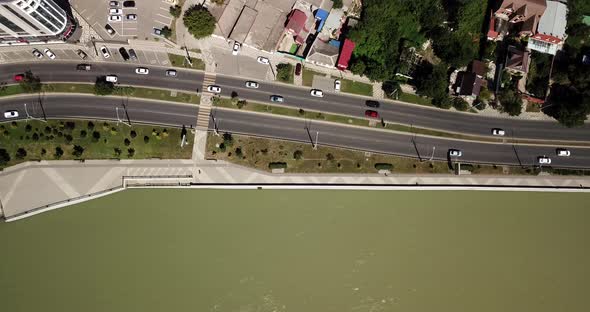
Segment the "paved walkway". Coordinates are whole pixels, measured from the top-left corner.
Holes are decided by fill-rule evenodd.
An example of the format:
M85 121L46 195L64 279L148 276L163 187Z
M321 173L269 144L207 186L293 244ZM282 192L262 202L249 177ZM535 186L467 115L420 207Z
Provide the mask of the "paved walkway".
M8 168L0 173L0 206L5 216L13 216L36 208L80 197L92 198L87 195L97 193L122 186L123 177L133 177L137 181L154 184L169 183L176 185L185 182L192 182L196 184L282 184L329 185L371 185L375 186L392 185L414 186L419 185L515 186L538 187L590 187L590 177L526 176L486 176L468 175L464 176L444 175L391 175L367 174L363 175L353 174L274 174L255 170L220 161L208 161L201 158L183 160L90 160L85 162L69 161L52 161L30 162Z

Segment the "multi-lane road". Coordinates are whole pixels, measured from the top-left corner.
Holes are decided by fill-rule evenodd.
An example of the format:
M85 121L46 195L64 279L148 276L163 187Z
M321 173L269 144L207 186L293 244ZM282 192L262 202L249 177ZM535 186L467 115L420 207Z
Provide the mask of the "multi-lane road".
M536 165L538 155L554 155L555 149L549 146L540 146L484 143L397 134L387 131L378 131L369 128L355 127L255 113L250 113L237 110L213 109L213 113L219 130L242 134L312 143L315 139L316 132L319 132L319 145L327 145L428 159L448 160L447 151L451 148L459 148L465 152L461 160L467 162L519 165L527 166ZM123 99L112 97L99 97L88 95L47 95L43 96L41 108L38 96L23 96L0 99L0 111L16 109L22 112L26 102L28 113L36 117L58 118L125 119L124 108L127 112L132 122L179 126L184 125L188 127L195 124L199 106L137 99ZM571 148L572 157L552 157L554 167L584 168L590 167L590 149L580 148ZM208 127L213 130L213 121Z
M416 127L436 129L470 135L489 136L492 128L501 128L506 130L507 136L522 139L531 139L562 142L571 141L590 141L590 124L577 128L566 128L554 121L540 121L489 117L473 114L452 112L434 108L404 104L400 102L382 100L378 110L382 118L388 122L412 125ZM8 64L0 65L0 82L12 83L13 76L29 69L45 82L94 82L97 76L112 74L118 75L120 84L161 88L170 88L187 91L202 91L203 85L204 73L199 71L178 69L178 78L165 77L165 67L151 67L149 76L135 74L135 66L130 64L106 63L92 63L92 71L77 71L75 62L50 62L30 64ZM218 75L214 84L221 86L223 96L229 96L233 92L237 92L240 98L260 102L269 102L269 96L275 94L284 96L284 105L305 109L352 116L363 118L366 107L365 102L368 98L340 93L325 92L324 98L314 98L309 95L309 89L277 83L259 82L259 89L248 89L244 85L248 78L229 77Z

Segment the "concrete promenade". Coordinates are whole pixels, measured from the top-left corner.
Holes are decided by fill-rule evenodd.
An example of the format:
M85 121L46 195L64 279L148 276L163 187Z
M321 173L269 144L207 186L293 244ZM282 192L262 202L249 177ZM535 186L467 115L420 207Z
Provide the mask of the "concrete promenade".
M8 218L33 210L57 203L59 207L67 205L70 200L89 199L106 191L120 189L125 178L126 186L185 186L189 184L221 188L287 185L292 187L323 188L335 186L349 188L364 189L374 186L376 190L384 186L401 186L414 188L418 186L441 186L470 187L478 186L499 187L522 187L529 190L542 187L553 188L569 188L582 191L590 191L590 177L529 176L429 175L407 175L395 174L386 176L378 174L276 174L259 171L219 161L211 161L195 159L180 160L88 160L84 162L72 161L51 161L29 162L10 167L0 172L0 202L3 214Z

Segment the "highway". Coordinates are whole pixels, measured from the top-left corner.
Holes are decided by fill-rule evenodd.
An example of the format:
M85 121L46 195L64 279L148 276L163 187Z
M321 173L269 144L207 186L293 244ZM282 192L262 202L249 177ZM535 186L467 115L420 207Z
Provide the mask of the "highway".
M503 128L508 136L521 139L531 139L555 141L590 141L590 124L579 128L566 128L554 121L539 121L479 116L475 114L452 112L434 108L405 104L396 101L380 100L382 106L377 110L385 121L466 134L489 136L492 128ZM151 67L149 76L135 74L135 65L119 63L92 63L92 71L79 71L75 69L77 63L52 61L32 64L8 64L0 65L0 82L13 83L13 76L29 69L41 78L43 82L94 82L97 76L109 74L118 75L120 84L192 91L202 91L204 73L200 71L178 69L178 78L165 77L164 73L167 68L159 67ZM233 91L237 92L240 98L258 102L269 102L269 96L275 94L285 97L284 105L300 108L359 117L363 117L366 109L365 101L370 98L338 93L325 92L323 99L310 97L308 88L277 83L259 82L259 89L248 89L243 85L248 78L230 77L217 75L216 84L222 87L222 96L230 96Z
M378 131L368 128L356 127L299 119L285 118L274 115L252 113L236 110L213 109L212 115L216 118L219 131L311 143L318 132L319 145L340 147L428 159L432 157L434 148L434 160L448 160L447 151L451 148L462 149L464 156L459 160L468 162L532 166L537 164L537 155L548 155L553 161L552 167L586 168L590 167L590 149L580 148L571 148L572 157L556 157L554 148L547 146L539 146L483 143L451 140L442 138L419 137L403 134L396 134L386 131ZM21 113L20 118L26 117L23 104L27 102L27 111L34 117L40 118L44 115L48 118L72 118L125 120L125 107L132 122L177 126L194 126L199 107L194 105L136 99L132 98L127 100L113 97L98 97L90 95L45 95L40 105L38 96L26 96L0 99L0 111L16 109ZM213 129L212 120L208 128Z

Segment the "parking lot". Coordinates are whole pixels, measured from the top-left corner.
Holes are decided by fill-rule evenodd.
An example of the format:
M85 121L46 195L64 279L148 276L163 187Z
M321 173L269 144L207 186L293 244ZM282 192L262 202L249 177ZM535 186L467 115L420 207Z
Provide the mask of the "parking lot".
M146 49L134 49L137 56L136 60L131 59L126 62L119 52L120 45L108 44L104 44L109 50L111 57L105 59L100 52L97 54L93 47L81 49L87 54L87 59L83 60L75 53L79 47L53 46L49 47L56 57L55 61L64 60L73 60L83 62L98 62L102 61L117 62L124 62L137 64L163 66L169 66L170 62L167 53L148 50ZM26 62L49 61L46 55L41 59L36 58L31 52L33 47L13 47L10 49L0 50L0 62L4 63L17 62ZM43 53L45 46L39 46L35 48ZM104 45L97 44L97 49ZM127 51L130 49L126 46Z
M71 3L74 8L91 26L103 39L107 40L126 41L129 39L137 39L148 40L158 37L153 34L153 28L159 28L160 29L165 26L169 27L173 19L169 12L170 3L164 0L135 0L134 7L125 7L122 0L116 0L117 6L111 6L108 4L113 1L105 0L81 0ZM109 21L109 15L120 16L121 21ZM114 31L113 35L108 33L105 27L109 25ZM119 10L117 14L110 14L111 9ZM129 14L136 16L136 20L128 19Z

